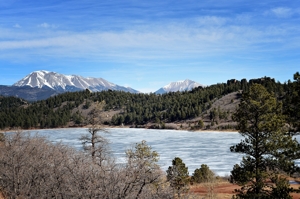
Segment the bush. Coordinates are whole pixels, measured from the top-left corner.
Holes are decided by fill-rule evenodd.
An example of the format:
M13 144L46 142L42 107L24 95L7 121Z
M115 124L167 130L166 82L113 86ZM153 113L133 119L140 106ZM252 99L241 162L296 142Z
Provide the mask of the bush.
M5 137L3 133L0 133L0 143L5 141Z
M198 125L201 130L204 126L204 122L201 120L199 120Z
M202 164L201 167L202 168L195 169L195 170L191 178L192 182L198 183L202 183L211 182L215 177L215 176L214 172L210 170L208 166L206 164Z

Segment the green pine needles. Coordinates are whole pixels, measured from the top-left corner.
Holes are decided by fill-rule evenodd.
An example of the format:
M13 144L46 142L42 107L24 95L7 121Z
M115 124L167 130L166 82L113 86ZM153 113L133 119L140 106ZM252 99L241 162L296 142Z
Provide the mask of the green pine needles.
M248 93L243 93L241 102L233 118L237 123L237 128L244 139L239 143L229 149L233 152L245 154L240 164L235 166L231 172L231 182L241 185L242 189L236 190L237 198L276 198L280 192L281 198L290 198L289 194L292 190L286 180L283 176L294 172L296 167L293 161L300 157L299 153L300 145L291 135L285 125L286 121L282 111L282 104L278 102L276 98L261 85L255 83L250 89Z

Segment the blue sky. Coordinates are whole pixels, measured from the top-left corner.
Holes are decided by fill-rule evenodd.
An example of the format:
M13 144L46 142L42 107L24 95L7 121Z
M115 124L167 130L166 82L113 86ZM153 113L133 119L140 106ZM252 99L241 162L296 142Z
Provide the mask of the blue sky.
M22 0L0 0L0 85L11 85L35 70L46 70L68 75L74 74L86 77L101 77L113 83L123 86L128 86L143 92L154 92L168 83L179 80L190 79L202 84L208 85L225 82L229 79L256 78L267 76L274 77L277 81L284 82L293 78L293 74L300 69L300 1L274 0L255 1L235 0L187 0L183 1L175 0L154 0L150 1L138 0L109 0L105 1L93 0L48 0L44 1Z

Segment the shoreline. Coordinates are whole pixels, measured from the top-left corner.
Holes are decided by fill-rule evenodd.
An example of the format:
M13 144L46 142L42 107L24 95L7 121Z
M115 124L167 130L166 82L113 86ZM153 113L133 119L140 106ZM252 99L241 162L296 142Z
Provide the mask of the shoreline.
M234 133L238 133L238 131L236 130L227 130L213 129L205 130L201 129L197 130L179 129L161 129L142 127L144 128L136 128L131 126L125 125L127 126L115 126L103 125L101 126L105 129L113 129L111 128L118 129L139 129L158 130L165 130L182 131L193 132L197 133L206 132L215 132ZM0 133L12 132L19 131L27 131L42 130L61 129L72 129L72 128L76 129L85 128L89 128L89 126L73 127L72 127L68 126L70 127L66 127L48 128L41 128L23 129L17 129L19 128L14 129L4 130L0 130Z

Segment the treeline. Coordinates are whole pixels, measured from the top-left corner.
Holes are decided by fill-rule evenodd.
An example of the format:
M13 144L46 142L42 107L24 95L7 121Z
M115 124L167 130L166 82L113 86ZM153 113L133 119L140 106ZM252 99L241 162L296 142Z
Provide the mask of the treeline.
M289 92L292 82L284 83L277 82L273 79L265 77L257 81L234 81L230 80L226 83L215 84L204 88L200 87L196 88L191 91L181 92L174 92L161 95L153 94L135 94L119 91L106 91L93 93L88 90L77 92L69 92L58 95L45 100L30 103L20 99L12 97L0 97L0 129L18 127L23 129L36 128L52 128L65 126L70 122L80 125L84 125L86 121L82 113L82 109L87 109L95 102L105 101L106 104L104 108L105 111L114 110L120 110L120 113L113 116L111 121L107 121L107 124L116 125L124 124L131 125L142 125L151 122L160 124L188 119L192 119L201 115L202 113L211 108L212 100L223 96L230 93L242 90L246 92L251 84L258 83L266 87L269 92L275 93L278 98L282 100Z
M31 103L12 97L0 97L0 128L19 127L24 129L33 128L51 128L60 127L66 125L68 122L80 117L79 113L72 113L73 109L83 103L85 98L86 100L89 96L89 93L85 92L76 92L72 93L66 93L49 98L49 99ZM16 103L17 99L20 103Z

